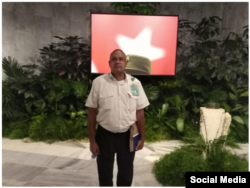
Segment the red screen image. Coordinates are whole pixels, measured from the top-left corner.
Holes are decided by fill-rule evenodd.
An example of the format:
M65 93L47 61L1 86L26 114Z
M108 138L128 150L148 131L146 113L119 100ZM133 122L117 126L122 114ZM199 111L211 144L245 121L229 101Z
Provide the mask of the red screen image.
M178 16L159 16L137 15L102 14L91 14L91 73L97 73L101 74L110 72L109 62L110 54L114 49L122 49L127 56L128 62L126 69L126 72L133 75L175 75L178 27Z

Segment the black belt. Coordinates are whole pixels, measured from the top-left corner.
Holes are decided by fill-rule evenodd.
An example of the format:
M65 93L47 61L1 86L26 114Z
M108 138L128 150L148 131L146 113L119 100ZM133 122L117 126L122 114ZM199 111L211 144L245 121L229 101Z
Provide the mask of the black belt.
M127 134L130 130L129 128L126 132L118 133L120 132L114 133L104 128L99 124L98 123L98 128L102 130L111 134Z

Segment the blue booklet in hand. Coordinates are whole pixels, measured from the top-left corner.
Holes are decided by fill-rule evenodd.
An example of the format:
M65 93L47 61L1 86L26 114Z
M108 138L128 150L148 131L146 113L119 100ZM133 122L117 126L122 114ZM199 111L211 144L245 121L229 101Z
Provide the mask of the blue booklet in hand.
M133 136L133 150L136 151L136 149L138 142L140 139L140 134L138 133L134 135Z
M140 135L138 131L137 125L135 123L131 126L130 131L130 137L129 142L130 148L130 152L132 152L136 151L136 149L138 142L140 139Z

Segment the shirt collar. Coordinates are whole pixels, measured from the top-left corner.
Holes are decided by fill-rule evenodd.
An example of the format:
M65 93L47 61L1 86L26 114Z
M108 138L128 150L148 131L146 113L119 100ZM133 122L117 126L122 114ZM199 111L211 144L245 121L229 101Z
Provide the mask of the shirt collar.
M108 74L110 79L114 81L116 81L116 80L111 73L111 72ZM129 77L127 73L125 72L124 71L125 75L125 80L123 81L128 82Z

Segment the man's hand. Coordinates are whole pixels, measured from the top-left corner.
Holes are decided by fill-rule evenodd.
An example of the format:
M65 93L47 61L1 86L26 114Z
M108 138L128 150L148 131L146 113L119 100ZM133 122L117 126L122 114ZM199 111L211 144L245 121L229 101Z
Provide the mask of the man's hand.
M99 147L97 143L95 142L91 143L90 144L90 150L92 153L92 154L96 156L99 155Z
M142 109L138 110L137 109L136 114L137 122L136 122L139 134L140 134L140 140L139 140L137 145L136 150L141 150L143 148L145 139L145 121L144 110Z
M144 140L139 140L137 145L136 150L137 151L142 149L144 145Z

